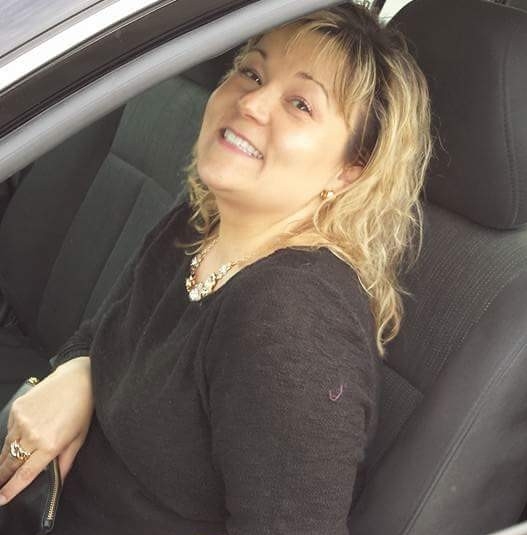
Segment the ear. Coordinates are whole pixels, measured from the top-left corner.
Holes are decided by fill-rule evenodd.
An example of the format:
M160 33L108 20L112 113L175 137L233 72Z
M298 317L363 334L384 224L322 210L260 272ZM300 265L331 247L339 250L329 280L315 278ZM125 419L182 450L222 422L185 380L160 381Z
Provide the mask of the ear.
M354 182L359 178L362 173L363 169L364 169L362 165L346 165L342 170L335 178L332 182L329 189L333 190L337 193L346 189Z

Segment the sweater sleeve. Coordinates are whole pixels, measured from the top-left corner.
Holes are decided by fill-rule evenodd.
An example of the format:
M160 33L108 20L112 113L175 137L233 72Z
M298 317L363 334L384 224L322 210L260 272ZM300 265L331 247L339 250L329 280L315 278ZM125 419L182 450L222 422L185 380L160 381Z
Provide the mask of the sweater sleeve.
M91 356L91 347L94 336L103 318L113 305L125 298L133 285L135 269L142 260L151 244L163 231L174 217L184 210L186 205L182 204L172 208L168 213L163 216L145 236L137 250L128 261L109 292L93 317L83 321L75 333L63 344L55 355L50 361L53 369L74 358L82 356Z
M347 520L358 467L364 456L368 438L375 423L378 381L376 356L372 354L365 332L354 311L354 303L345 302L340 294L320 277L291 268L276 267L257 281L241 284L223 303L209 342L206 368L208 373L213 462L224 478L228 535L348 535Z

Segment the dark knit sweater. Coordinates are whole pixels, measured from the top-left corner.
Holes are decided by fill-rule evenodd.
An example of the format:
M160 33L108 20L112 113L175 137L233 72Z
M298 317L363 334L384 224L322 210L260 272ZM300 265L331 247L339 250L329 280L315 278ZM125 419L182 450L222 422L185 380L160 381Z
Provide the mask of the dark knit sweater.
M189 302L184 286L190 258L173 245L176 237L187 239L193 235L188 225L188 206L174 207L146 237L141 248L121 276L95 318L83 324L57 355L55 365L80 355L91 355L96 413L86 440L65 483L55 535L113 534L186 535L348 535L347 519L357 472L376 424L379 374L372 319L367 299L353 271L327 249L308 251L285 248L244 268L213 294L196 303Z

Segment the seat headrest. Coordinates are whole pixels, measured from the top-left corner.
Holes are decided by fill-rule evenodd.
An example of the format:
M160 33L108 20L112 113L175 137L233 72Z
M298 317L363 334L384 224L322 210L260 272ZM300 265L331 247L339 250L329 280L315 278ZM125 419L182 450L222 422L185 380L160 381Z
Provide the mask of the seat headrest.
M390 23L403 32L409 41L411 51L428 79L431 95L435 143L435 154L430 166L426 189L427 199L484 226L500 229L514 228L527 222L527 12L482 0L414 0L400 11Z

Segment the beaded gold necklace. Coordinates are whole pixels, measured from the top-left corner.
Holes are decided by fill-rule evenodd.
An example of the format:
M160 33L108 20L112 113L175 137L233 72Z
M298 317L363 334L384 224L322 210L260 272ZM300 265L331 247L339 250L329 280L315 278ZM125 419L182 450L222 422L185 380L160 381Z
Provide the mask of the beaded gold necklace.
M211 243L193 257L190 263L190 271L189 275L186 279L185 284L190 301L198 301L212 293L217 284L234 266L247 259L245 258L229 262L221 266L214 272L209 275L202 281L197 282L196 275L197 269L202 262L206 255L216 243L218 238L216 237Z
M219 280L225 277L234 266L254 260L254 259L263 257L280 248L284 244L284 240L279 238L270 241L264 245L259 247L251 253L234 261L228 262L219 267L216 271L207 276L203 281L197 281L196 274L198 268L209 251L217 243L218 237L217 235L203 250L199 252L192 258L190 263L189 274L185 281L186 288L190 301L199 301L213 292Z

